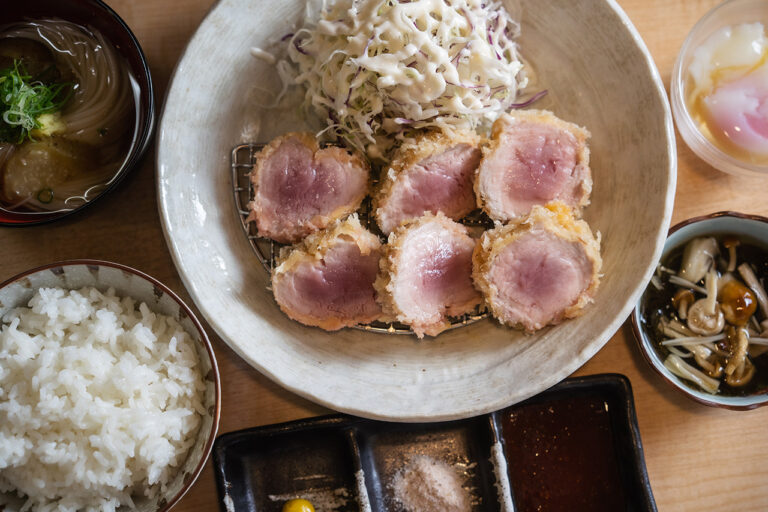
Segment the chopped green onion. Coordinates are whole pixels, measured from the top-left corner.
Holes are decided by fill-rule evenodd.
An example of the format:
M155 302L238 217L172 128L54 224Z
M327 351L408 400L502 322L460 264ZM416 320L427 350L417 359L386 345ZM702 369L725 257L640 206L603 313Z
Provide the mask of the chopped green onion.
M33 81L32 76L27 73L20 61L14 60L14 66L0 71L0 120L0 140L7 142L21 143L26 138L32 139L31 131L41 128L40 117L60 110L69 98L72 90L71 84L65 83L47 85L39 81Z

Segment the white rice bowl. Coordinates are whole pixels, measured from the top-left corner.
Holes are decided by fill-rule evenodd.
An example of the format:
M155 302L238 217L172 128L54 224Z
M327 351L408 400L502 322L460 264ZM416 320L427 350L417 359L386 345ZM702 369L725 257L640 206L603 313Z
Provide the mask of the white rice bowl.
M57 288L40 288L29 302L29 307L12 309L3 316L0 331L0 492L15 492L27 500L21 510L58 511L113 511L123 504L133 509L133 499L140 496L153 497L164 491L194 444L204 411L203 403L205 388L195 343L174 318L153 313L144 303L137 306L133 299L117 297L112 289L103 294L93 287L70 291Z

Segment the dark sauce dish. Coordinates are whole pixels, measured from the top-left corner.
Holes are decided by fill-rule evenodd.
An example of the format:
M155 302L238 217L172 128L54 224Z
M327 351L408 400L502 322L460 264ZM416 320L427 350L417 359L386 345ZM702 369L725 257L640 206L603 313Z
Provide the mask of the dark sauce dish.
M606 374L568 379L542 393L514 406L494 413L495 420L500 427L516 512L555 512L565 510L572 512L609 511L657 511L647 472L630 382L624 375Z
M213 449L214 468L222 512L236 510L279 512L287 499L306 498L319 510L389 512L407 510L398 499L395 481L420 456L447 463L461 480L462 488L470 492L470 511L623 511L657 511L646 469L630 384L623 375L607 374L569 379L522 403L489 414L457 421L430 423L393 423L368 420L345 415L334 415L254 428L219 435Z
M58 1L54 0L29 0L25 2L8 3L0 11L0 30L23 23L36 23L45 20L59 20L80 26L87 32L99 34L115 53L130 80L128 87L129 93L132 97L128 121L121 120L120 125L125 132L121 140L121 151L103 180L96 185L88 185L82 195L61 193L61 197L76 199L61 206L53 206L49 209L17 207L8 200L0 201L0 226L28 226L50 222L70 215L87 207L116 187L132 168L137 166L150 144L155 123L156 107L151 75L145 56L136 38L124 21L106 4L99 0ZM46 186L36 195L29 195L31 204L35 199L43 203L49 203L53 196L52 189ZM103 148L95 147L93 152L103 152ZM73 164L74 172L82 172L77 167Z
M707 391L690 380L681 378L664 365L670 353L667 348L660 345L660 336L657 320L662 316L674 319L677 309L670 305L671 292L667 289L669 285L665 284L662 292L651 282L631 315L634 334L642 354L650 366L671 386L689 398L704 405L735 410L749 410L768 404L768 354L747 353L747 358L754 369L754 374L746 385L729 386L724 376L718 377L722 382L715 391ZM671 228L659 262L667 270L656 274L668 273L682 267L683 251L693 239L713 237L721 247L727 240L737 240L739 244L736 248L739 261L749 264L764 288L768 282L768 218L727 211L685 220ZM720 247L721 254L716 264L722 266L730 256ZM754 316L763 321L761 307L757 304ZM690 365L702 370L694 361Z

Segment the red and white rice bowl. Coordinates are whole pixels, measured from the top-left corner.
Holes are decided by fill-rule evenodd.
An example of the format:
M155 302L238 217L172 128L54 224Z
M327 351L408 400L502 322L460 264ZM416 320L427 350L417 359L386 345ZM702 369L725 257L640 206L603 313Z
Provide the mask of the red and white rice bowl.
M217 431L220 409L220 383L215 357L204 329L186 305L170 290L146 274L118 264L91 260L78 260L47 265L21 274L0 285L0 487L0 508L43 510L113 510L166 511L182 497L195 481L208 457Z

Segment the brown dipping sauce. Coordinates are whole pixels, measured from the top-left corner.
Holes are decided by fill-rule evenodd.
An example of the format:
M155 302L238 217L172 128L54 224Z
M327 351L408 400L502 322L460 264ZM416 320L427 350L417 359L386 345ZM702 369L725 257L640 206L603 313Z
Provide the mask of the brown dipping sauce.
M516 512L563 512L623 511L627 509L626 497L620 474L607 402L598 396L587 394L572 398L525 405L515 408L502 418L502 431Z

